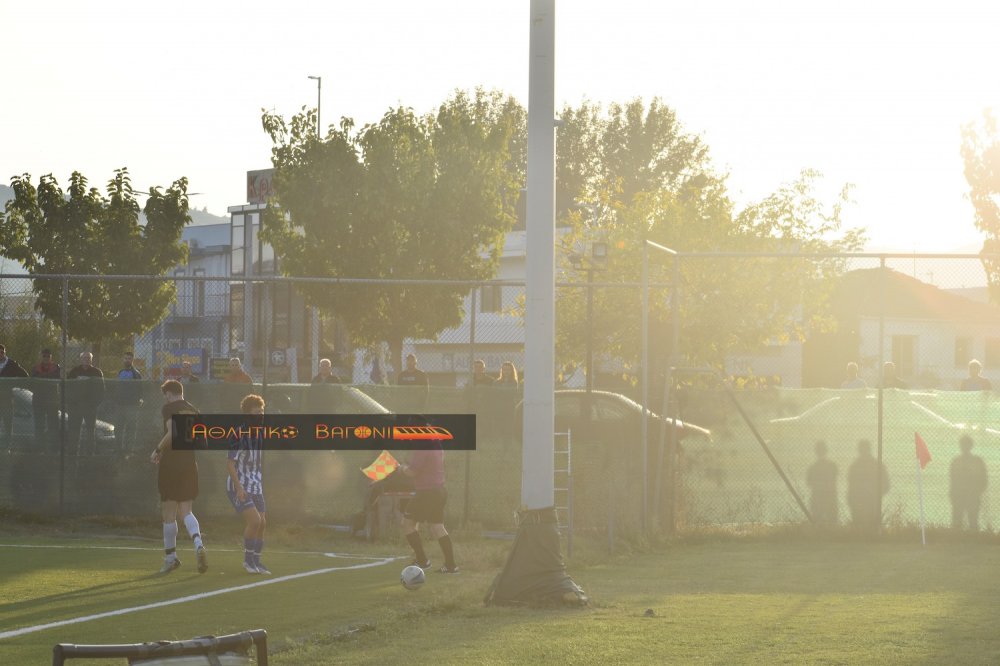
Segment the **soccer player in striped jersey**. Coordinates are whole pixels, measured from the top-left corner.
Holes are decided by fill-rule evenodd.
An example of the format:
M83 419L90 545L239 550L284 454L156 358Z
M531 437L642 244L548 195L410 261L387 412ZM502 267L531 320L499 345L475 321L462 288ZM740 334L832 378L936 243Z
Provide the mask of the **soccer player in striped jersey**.
M232 442L228 456L227 494L237 513L243 516L245 525L244 536L244 568L249 574L267 574L271 573L261 561L266 520L266 506L263 492L262 477L262 442L261 438L243 437ZM258 395L251 394L243 398L240 408L243 414L260 416L264 415L265 401Z

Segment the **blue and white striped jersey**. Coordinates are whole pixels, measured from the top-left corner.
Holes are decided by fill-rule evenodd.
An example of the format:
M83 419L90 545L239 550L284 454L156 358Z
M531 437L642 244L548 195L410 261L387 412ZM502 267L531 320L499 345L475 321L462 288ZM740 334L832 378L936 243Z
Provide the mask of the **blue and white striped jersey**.
M228 454L228 458L235 461L237 477L247 494L263 494L262 479L262 464L263 460L262 439L258 437L243 437L232 442ZM227 476L227 491L236 492L231 476Z

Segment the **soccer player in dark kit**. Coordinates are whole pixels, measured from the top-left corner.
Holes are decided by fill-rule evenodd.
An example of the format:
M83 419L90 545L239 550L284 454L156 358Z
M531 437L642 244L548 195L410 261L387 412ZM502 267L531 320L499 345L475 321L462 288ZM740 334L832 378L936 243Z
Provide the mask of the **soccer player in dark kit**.
M206 551L200 533L199 523L192 511L192 505L198 494L198 471L194 450L173 450L172 445L173 429L172 416L178 414L198 414L197 408L183 398L183 385L175 380L167 380L161 387L166 402L161 411L165 434L151 455L151 461L158 466L158 484L161 500L165 557L160 573L167 574L180 567L181 563L176 553L176 540L178 532L177 518L178 514L195 544L198 573L204 573L208 568Z

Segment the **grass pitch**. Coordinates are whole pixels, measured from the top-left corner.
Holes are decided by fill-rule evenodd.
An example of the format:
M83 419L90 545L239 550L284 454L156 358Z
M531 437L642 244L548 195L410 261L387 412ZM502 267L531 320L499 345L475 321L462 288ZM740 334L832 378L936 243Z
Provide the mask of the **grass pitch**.
M1000 546L995 537L962 537L935 531L924 549L913 532L872 543L845 535L691 539L610 558L583 540L568 570L594 599L590 608L567 610L482 607L481 599L510 545L455 535L464 572L458 576L431 575L422 590L408 593L397 581L405 560L381 564L383 558L406 554L402 547L379 547L309 535L283 536L264 555L276 583L233 590L268 579L243 573L239 551L222 544L210 549L210 571L199 577L189 547L181 553L185 566L167 577L152 576L161 559L155 540L70 538L51 533L45 536L20 530L0 534L0 633L191 597L181 602L0 638L0 664L49 663L56 642L101 643L177 639L262 627L268 630L273 663L280 664L743 663L927 663L1000 664L1000 634L995 630L1000 601ZM343 557L326 557L325 551L349 552Z

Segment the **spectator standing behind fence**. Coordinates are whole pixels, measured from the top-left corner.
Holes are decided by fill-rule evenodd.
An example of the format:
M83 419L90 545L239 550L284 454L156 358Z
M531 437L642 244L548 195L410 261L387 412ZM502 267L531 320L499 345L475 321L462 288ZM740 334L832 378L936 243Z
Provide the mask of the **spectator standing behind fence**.
M369 374L370 381L374 384L381 385L385 383L386 377L381 365L381 361L377 355L373 359L372 368Z
M116 375L116 403L115 436L117 448L121 452L126 451L135 441L138 418L138 412L142 404L140 386L130 385L130 382L143 379L142 375L139 370L134 367L134 355L132 351L123 353L123 366Z
M839 512L837 490L838 469L836 464L827 458L827 443L820 439L815 445L816 460L807 470L807 482L811 490L810 503L810 510L814 523L818 525L837 525Z
M950 483L949 494L952 505L952 527L959 530L964 522L967 517L969 530L979 530L978 519L982 496L988 484L987 468L982 458L971 453L974 441L967 435L963 435L959 441L961 454L953 459L950 466Z
M229 373L225 376L224 381L228 383L241 383L252 384L253 382L249 374L244 370L240 358L234 357L229 360Z
M497 380L486 373L486 366L484 360L478 359L474 361L473 372L472 382L473 386L492 386L496 384Z
M408 391L409 395L407 401L413 411L418 412L423 411L426 405L429 388L429 383L427 375L417 367L417 357L412 353L407 355L406 360L406 369L399 373L397 377L397 385L404 386L414 387L412 392Z
M876 532L881 522L881 517L879 513L879 490L884 497L890 487L890 481L886 468L875 459L871 452L871 442L867 440L860 440L857 445L858 455L849 468L847 478L848 487L847 498L854 526L859 529L868 532Z
M517 370L512 362L507 361L501 364L500 374L497 379L497 384L503 386L519 386L519 380Z
M17 362L6 355L5 346L0 343L0 418L3 422L3 436L9 444L13 439L13 416L11 379L28 377L28 373Z
M882 377L882 388L888 388L907 389L908 387L907 383L899 378L896 371L896 367L894 363L890 361L884 363Z
M325 358L320 360L317 375L313 377L312 384L321 384L325 383L338 384L344 383L342 380L337 374L333 372L332 363L330 359Z
M992 383L987 379L981 376L982 365L978 360L974 359L968 363L968 370L969 376L962 381L960 389L963 391L988 391L992 390Z
M91 453L96 453L96 424L98 407L104 399L105 385L103 372L93 365L93 353L84 352L79 355L80 364L71 369L67 375L67 380L73 380L67 387L68 432L71 441L75 441L79 450L86 446ZM81 423L85 428L81 434Z
M859 377L859 365L855 362L849 362L846 367L846 379L842 382L841 387L843 389L860 389L867 388L867 383Z
M181 374L177 380L184 384L200 383L200 378L192 372L192 366L190 362L184 361L181 368Z
M501 424L501 433L510 446L516 441L522 425L514 417L517 405L520 400L520 392L512 389L517 389L519 385L519 379L517 369L511 361L501 363L500 374L497 379L496 385L509 390L500 391L503 397L498 401L499 413L502 419Z
M31 370L32 384L32 408L34 423L34 432L37 445L41 446L46 440L50 449L57 449L59 442L58 438L59 428L58 414L59 408L58 382L61 378L62 370L60 366L52 360L52 351L46 348L41 351L41 361Z

